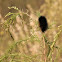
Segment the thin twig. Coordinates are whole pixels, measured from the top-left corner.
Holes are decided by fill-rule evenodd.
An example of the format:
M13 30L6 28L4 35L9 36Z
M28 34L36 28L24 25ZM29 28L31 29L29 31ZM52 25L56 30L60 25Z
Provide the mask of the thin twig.
M46 62L46 46L44 37L43 35L43 39L44 47L44 62Z

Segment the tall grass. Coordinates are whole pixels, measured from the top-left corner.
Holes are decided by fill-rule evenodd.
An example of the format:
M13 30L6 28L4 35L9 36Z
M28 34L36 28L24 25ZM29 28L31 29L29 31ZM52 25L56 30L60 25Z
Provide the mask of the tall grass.
M35 20L31 18L29 14L26 12L21 11L17 8L13 6L14 7L9 7L9 9L14 9L18 11L17 13L13 13L9 12L5 17L9 17L7 19L3 24L3 27L6 28L4 29L8 31L10 35L13 40L12 46L11 44L9 48L8 46L8 48L5 52L0 58L0 62L45 62L44 59L45 58L46 58L46 62L54 62L52 61L57 62L57 58L59 57L62 50L60 46L59 48L57 44L56 44L58 39L59 39L61 32L62 34L62 28L61 30L62 25L59 25L57 28L58 32L53 36L53 40L51 41L47 36L48 32L45 33L40 37L37 35L39 32L36 34L36 31L41 31L40 30L39 26L38 25L38 21ZM13 27L16 23L16 18L17 16L20 17L20 18L22 21L22 23L25 23L21 25L24 25L26 22L27 21L23 21L24 20L23 17L24 14L28 16L29 16L29 17L32 23L33 20L35 23L36 24L32 27L31 25L30 32L32 34L28 35L28 34L24 37L19 40L15 40L14 36L13 35L10 30L11 30L10 27ZM39 47L37 52L35 53L37 54L33 53L32 52L33 49L34 51L33 47L31 51L30 49L31 47L36 44L35 48L35 50L37 45L38 45L39 42ZM58 51L56 54L57 54L54 58L54 50L55 52ZM27 48L23 49L26 45ZM45 54L44 56L44 51L45 49ZM40 13L37 13L38 16ZM44 49L44 44L45 44L45 48ZM29 50L29 52L26 51ZM50 30L49 28L48 31ZM35 27L35 31L34 29ZM37 29L38 27L39 29ZM23 52L24 51L26 52Z

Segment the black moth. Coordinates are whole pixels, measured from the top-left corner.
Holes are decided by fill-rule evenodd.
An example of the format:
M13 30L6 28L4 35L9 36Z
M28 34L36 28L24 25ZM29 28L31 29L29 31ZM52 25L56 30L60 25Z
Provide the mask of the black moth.
M48 29L48 25L47 20L44 16L40 16L39 19L39 25L42 31L43 32L44 32Z

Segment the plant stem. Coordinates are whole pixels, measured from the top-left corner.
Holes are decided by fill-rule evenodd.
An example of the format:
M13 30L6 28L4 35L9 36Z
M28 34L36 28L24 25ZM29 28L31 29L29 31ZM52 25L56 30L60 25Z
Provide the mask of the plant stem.
M46 46L44 37L43 35L43 39L44 47L44 62L46 62Z

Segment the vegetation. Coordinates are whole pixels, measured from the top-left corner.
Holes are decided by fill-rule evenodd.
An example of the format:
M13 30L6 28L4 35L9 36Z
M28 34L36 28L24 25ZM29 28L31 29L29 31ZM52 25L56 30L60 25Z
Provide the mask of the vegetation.
M10 7L7 8L16 10L16 13L9 12L5 17L7 19L3 22L1 22L2 29L3 27L6 34L7 33L8 33L11 39L12 40L8 41L8 45L6 50L3 53L0 58L0 62L45 62L45 58L46 58L46 62L61 62L62 59L61 58L62 54L61 56L62 51L61 40L62 30L62 26L59 22L59 26L57 22L59 20L61 20L61 14L59 17L59 13L60 14L62 9L60 6L62 5L60 4L59 3L62 1L58 0L60 1L56 1L52 0L50 3L50 0L48 1L49 0L45 0L46 3L42 5L42 8L41 6L40 10L34 12L32 8L31 8L29 4L28 7L29 9L25 12L22 10L20 10L14 6ZM46 16L49 24L49 28L45 33L41 33L38 22L38 20L37 20L40 15L44 15L44 17L47 13L48 15ZM60 8L59 11L56 9L58 9L58 5L57 7L58 3L61 10ZM30 10L31 13L29 15L29 10ZM0 32L2 35L3 33L4 32ZM42 9L43 11L41 14ZM1 38L0 41L2 41ZM44 47L45 44L45 49ZM45 52L46 54L43 53Z

